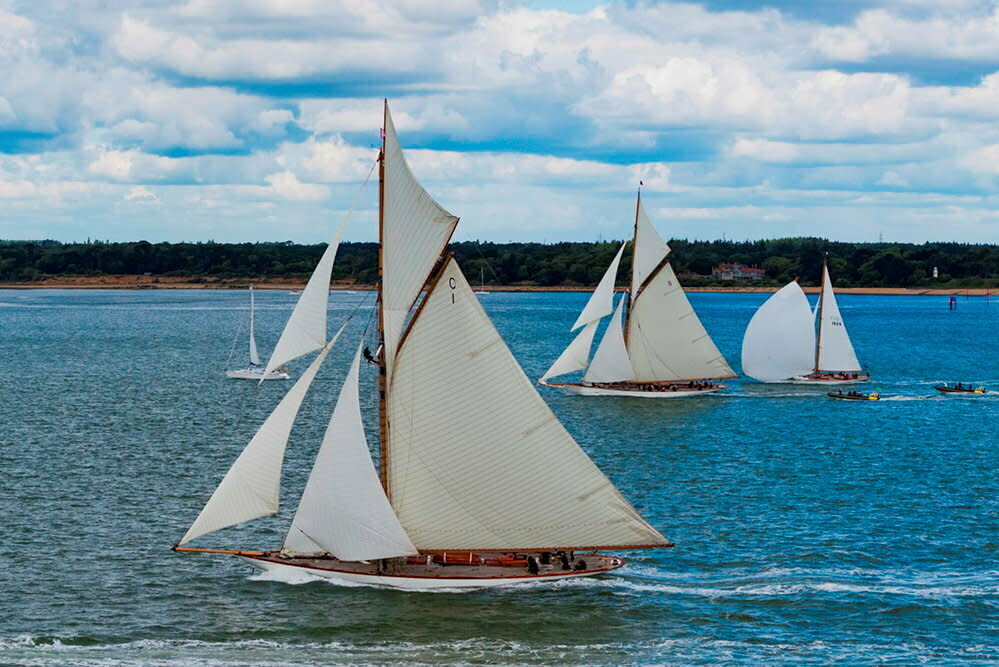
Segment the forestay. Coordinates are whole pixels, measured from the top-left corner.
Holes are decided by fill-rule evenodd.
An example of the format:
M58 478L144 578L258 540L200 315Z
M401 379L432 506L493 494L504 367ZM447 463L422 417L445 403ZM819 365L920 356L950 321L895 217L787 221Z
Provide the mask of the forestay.
M385 495L372 462L364 431L359 398L359 373L361 349L359 345L329 423L321 446L284 544L286 550L296 553L330 553L344 561L372 560L418 553L401 525Z
M817 370L830 371L858 372L862 370L840 313L827 267L824 267L823 284L821 299L821 319L819 323L819 346L817 358Z
M331 274L341 236L347 221L345 218L338 230L334 239L328 246L312 274L283 330L266 367L266 375L288 362L324 346L327 333L327 317Z
M386 102L384 119L385 137L383 163L384 169L381 242L382 264L381 306L383 315L385 364L390 379L398 342L409 311L455 229L458 219L434 201L414 177L405 159Z
M255 366L259 366L261 364L255 339L254 316L254 298L253 287L251 284L249 288L250 296L250 310L249 333L249 355L250 363Z
M745 332L742 348L742 370L747 375L763 382L781 381L809 373L813 368L816 339L814 320L807 298L797 282L791 282L772 295L754 314Z
M628 350L635 376L637 382L708 379L720 379L734 377L734 373L705 330L684 293L671 265L667 263L649 282L632 304L628 327Z
M279 507L280 478L285 450L293 423L311 383L330 350L343 331L343 326L310 365L261 426L227 473L195 521L178 544L182 544L205 534L262 516L277 512Z
M670 249L650 221L644 211L639 194L636 206L636 215L633 266L631 288L632 299L636 298L641 287L656 268L669 253Z
M597 349L584 377L584 382L591 383L602 383L623 382L631 380L634 376L624 338L622 320L625 299L622 295L610 320L600 344Z
M389 497L408 535L420 550L502 550L613 546L665 545L667 541L645 522L573 440L532 386L479 304L454 259L449 259L414 319L400 349L387 403L390 452L388 463Z
M540 382L544 382L550 378L585 369L588 364L590 351L599 320L595 320L586 325L577 335L541 378Z
M582 326L598 321L613 311L613 297L619 265L626 244L622 244L618 252L571 329L573 331Z

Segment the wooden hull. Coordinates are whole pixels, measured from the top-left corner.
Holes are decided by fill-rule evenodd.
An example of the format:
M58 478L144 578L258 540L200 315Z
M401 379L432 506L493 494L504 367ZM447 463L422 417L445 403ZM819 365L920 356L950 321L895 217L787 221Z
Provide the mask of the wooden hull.
M552 383L542 382L543 385L557 388L572 394L583 396L605 396L656 399L681 398L710 394L726 388L726 385L717 384L706 388L695 389L686 385L672 385L679 388L671 390L665 386L661 389L643 389L638 385L628 385L624 383L614 387L585 385L580 383Z
M290 376L286 371L280 370L276 370L264 376L264 368L250 368L234 370L225 370L226 376L231 379L239 379L256 381L265 380L289 380Z
M846 385L867 382L870 378L870 374L857 374L857 377L844 379L828 374L813 374L803 376L796 376L788 381L797 384L813 384L826 386L829 385Z
M942 393L949 394L981 395L984 395L986 392L984 387L981 387L973 389L960 389L943 386L935 386L934 388Z
M879 394L875 394L854 396L830 392L826 395L832 398L841 400L862 401L876 401L880 400Z
M562 570L560 565L541 566L537 574L530 574L525 567L457 564L448 565L405 562L397 562L388 568L380 571L377 563L346 562L331 558L285 558L275 552L258 555L240 555L244 560L260 570L291 578L305 574L321 578L340 585L351 586L371 586L413 591L489 588L552 581L596 575L615 570L623 566L624 559L605 555L589 554L576 556L576 561L583 560L588 566L582 570ZM475 555L476 560L486 555Z

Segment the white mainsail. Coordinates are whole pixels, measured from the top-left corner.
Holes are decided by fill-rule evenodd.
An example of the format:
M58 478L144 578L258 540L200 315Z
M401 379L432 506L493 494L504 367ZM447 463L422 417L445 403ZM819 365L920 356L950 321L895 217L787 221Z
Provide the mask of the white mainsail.
M627 345L635 376L634 380L640 382L734 378L734 373L708 334L688 301L671 265L667 263L652 277L632 303L628 327Z
M670 248L658 233L646 215L639 194L636 206L636 216L633 255L631 290L632 299L636 298L642 286L655 269L670 252Z
M388 106L386 101L384 111L384 140L381 239L381 303L383 323L385 369L391 379L398 342L408 314L429 275L452 235L458 219L443 208L428 194L412 174L401 149Z
M265 374L269 374L276 369L288 362L324 346L327 333L327 316L331 275L341 236L347 221L345 218L338 230L335 237L326 249L298 300L292 314L287 322L267 364Z
M571 329L573 331L580 327L599 320L611 313L614 309L613 300L615 285L619 264L627 243L623 243L583 309Z
M847 372L858 372L862 370L839 310L827 266L823 266L823 284L821 296L818 347L815 370Z
M178 544L183 544L202 535L278 511L279 505L280 477L285 450L293 424L306 394L315 376L330 350L344 329L345 324L310 365L261 426L228 471L195 521Z
M261 363L255 339L254 320L254 298L253 287L252 284L249 286L250 300L249 342L249 355L250 363L255 366L261 365Z
M631 380L634 376L624 338L622 319L625 297L621 296L602 339L583 378L584 382L593 383L602 383L625 382Z
M539 382L544 382L550 378L585 369L589 362L589 354L599 321L595 320L586 325L576 336L541 378Z
M666 540L645 522L574 441L532 386L486 315L453 258L447 261L414 318L400 347L387 401L390 453L387 463L389 497L407 534L420 550L503 550L532 548L666 545Z
M793 281L779 290L766 300L754 314L745 332L742 349L742 370L746 375L765 382L781 381L812 372L816 341L814 320L807 298L797 282Z
M325 433L324 438L284 544L286 550L296 553L331 553L339 559L349 561L371 560L416 554L417 551L403 529L384 493L373 465L364 431L359 398L359 372L362 344L358 348Z

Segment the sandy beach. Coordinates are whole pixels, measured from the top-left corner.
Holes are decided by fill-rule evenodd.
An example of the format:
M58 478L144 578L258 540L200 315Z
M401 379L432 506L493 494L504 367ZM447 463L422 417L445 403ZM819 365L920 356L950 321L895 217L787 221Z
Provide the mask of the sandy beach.
M81 276L63 276L28 282L0 282L0 289L244 289L251 283L256 289L279 290L298 290L305 286L305 279L274 281L243 279L204 278L197 280L187 277L177 277L134 275L108 275L99 277ZM986 288L947 288L837 287L838 294L899 295L922 295L939 296L956 295L987 296L996 291ZM593 290L593 286L556 286L552 287L515 285L496 286L488 285L485 290L493 292L587 292ZM737 286L696 286L684 288L686 292L752 293L774 293L779 287L741 285ZM334 290L372 290L375 286L341 282L336 282L330 286ZM803 287L803 291L810 294L818 293L819 287Z

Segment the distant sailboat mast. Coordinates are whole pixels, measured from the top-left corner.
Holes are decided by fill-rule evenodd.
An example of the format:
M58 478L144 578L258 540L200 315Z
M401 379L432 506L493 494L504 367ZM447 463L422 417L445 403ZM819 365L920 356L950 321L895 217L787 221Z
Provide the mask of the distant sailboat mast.
M816 339L814 371L817 374L820 370L820 362L822 343L822 328L823 309L825 294L826 275L828 275L827 266L827 258L824 258L820 289L816 312L816 322L818 323Z
M249 285L250 301L249 341L249 353L250 363L254 366L261 366L261 361L258 352L255 339L254 320L254 294L253 285Z

